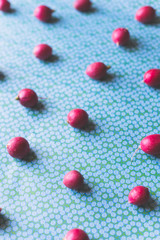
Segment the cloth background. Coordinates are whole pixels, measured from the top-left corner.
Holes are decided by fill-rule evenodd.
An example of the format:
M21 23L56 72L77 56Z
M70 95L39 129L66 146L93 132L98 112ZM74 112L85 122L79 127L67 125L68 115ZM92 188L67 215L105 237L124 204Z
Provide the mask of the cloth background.
M0 219L0 239L5 240L41 240L62 239L71 228L81 228L87 232L91 240L112 240L116 239L127 240L159 239L160 233L160 180L159 159L146 154L139 150L131 163L131 156L140 143L141 139L147 135L160 132L159 118L160 112L160 91L149 87L142 82L144 73L150 68L160 68L160 35L159 30L160 24L159 17L154 24L144 25L134 20L135 10L144 5L152 5L160 16L158 0L133 0L129 1L119 0L105 0L93 1L93 10L89 13L79 13L72 6L73 0L50 0L42 2L38 0L12 0L13 12L8 14L0 13L0 147L1 151L0 178L0 205L3 209ZM26 162L9 157L6 148L7 141L16 136L23 136L29 141L32 151ZM130 190L137 185L143 185L149 188L153 201L150 208L144 209L128 204L128 195ZM91 192L83 193L78 193L65 188L62 182L65 173L74 169L79 170L84 176L86 184L91 188ZM74 108L82 108L88 112L91 122L90 126L83 131L72 128L66 121L68 112ZM27 109L22 106L14 99L22 88L31 88L36 91L39 97L43 98L36 109ZM95 81L85 75L85 68L94 61L101 61L111 66L106 81ZM130 31L131 41L128 47L118 47L112 42L111 37L113 30L119 27L125 27ZM53 47L53 59L46 62L40 61L33 56L32 52L34 47L40 43L46 43ZM50 23L43 23L34 18L33 11L39 4L45 4L56 10Z

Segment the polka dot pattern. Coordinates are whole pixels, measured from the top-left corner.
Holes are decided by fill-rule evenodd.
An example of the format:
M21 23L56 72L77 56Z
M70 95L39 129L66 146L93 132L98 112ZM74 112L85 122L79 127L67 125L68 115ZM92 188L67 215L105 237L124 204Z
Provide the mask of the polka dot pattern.
M159 117L160 101L159 90L150 88L142 83L143 75L149 68L158 68L160 59L159 48L159 23L148 25L140 24L134 20L134 14L139 7L145 5L152 5L155 9L159 9L159 0L142 0L140 4L135 0L130 1L114 0L107 1L101 0L93 2L94 11L82 14L74 10L72 6L73 0L67 1L63 0L47 1L47 5L57 10L51 23L42 23L33 17L33 11L42 1L27 1L12 0L13 12L6 14L1 12L0 49L1 60L0 67L0 115L0 144L1 154L0 183L0 205L3 209L0 219L0 238L7 240L44 240L58 240L63 238L67 231L73 228L81 228L85 230L91 239L152 240L158 240L160 233L160 207L159 160L140 151L136 155L132 163L130 158L144 136L160 132ZM9 156L6 150L6 143L15 136L25 137L29 141L32 151L26 161L17 160ZM153 200L150 208L144 209L128 204L128 192L137 185L143 185L149 187ZM86 184L91 188L91 192L79 193L68 189L61 183L65 173L74 169L79 170L84 176ZM82 131L72 128L66 121L68 112L74 108L82 108L88 112L91 123L88 128ZM26 87L34 89L41 98L37 109L26 109L14 100L19 90ZM101 61L111 66L106 81L95 81L85 75L85 68L94 61ZM117 47L111 40L112 31L118 27L124 27L129 29L131 37L130 47ZM52 61L43 62L35 58L32 52L34 47L41 42L52 46L54 55Z

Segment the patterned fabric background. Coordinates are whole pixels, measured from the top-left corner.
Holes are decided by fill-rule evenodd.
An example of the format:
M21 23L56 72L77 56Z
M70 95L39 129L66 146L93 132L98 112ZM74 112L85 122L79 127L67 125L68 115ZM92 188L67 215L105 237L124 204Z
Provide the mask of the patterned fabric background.
M0 141L1 156L0 177L0 205L3 209L0 219L0 240L61 240L70 229L78 227L86 231L91 240L143 240L160 239L160 161L156 158L139 151L131 163L131 156L140 143L142 138L153 133L160 133L160 99L159 90L153 89L142 83L143 75L148 69L160 67L160 35L159 31L160 25L159 17L156 23L148 25L141 24L134 20L135 10L144 5L152 5L157 11L157 15L160 16L158 0L129 0L103 0L93 1L94 10L89 13L79 13L72 6L73 0L49 0L41 2L40 0L11 0L13 11L7 14L0 13ZM16 136L26 137L30 144L32 151L27 162L12 158L7 154L6 145L9 140ZM143 185L149 188L154 204L148 209L139 208L128 203L128 192L137 185ZM85 176L85 181L92 190L87 193L80 193L67 189L62 183L65 173L74 169L78 170ZM68 112L74 108L82 108L88 112L91 122L90 127L84 131L72 128L66 121ZM33 88L42 99L37 109L26 109L14 100L20 89L27 88ZM94 61L101 61L111 66L108 77L106 81L95 81L85 75L85 68ZM132 40L128 47L117 47L111 40L112 31L118 27L126 27L130 32ZM42 3L56 9L52 23L43 23L34 18L33 13L34 9ZM40 43L46 43L52 46L54 55L52 61L43 62L35 58L32 53L34 47Z

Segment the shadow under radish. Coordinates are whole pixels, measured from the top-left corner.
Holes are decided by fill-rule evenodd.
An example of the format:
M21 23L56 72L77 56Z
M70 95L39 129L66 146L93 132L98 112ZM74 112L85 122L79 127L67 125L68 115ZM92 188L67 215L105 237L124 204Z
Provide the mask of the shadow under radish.
M2 72L0 70L0 81L5 81L6 77L6 75Z
M150 199L148 203L147 208L152 211L153 210L154 210L159 206L160 206L160 204L158 204L158 203L155 199L154 200L151 196Z
M4 230L8 228L6 227L9 227L10 223L10 219L5 215L1 213L0 214L0 229Z
M160 23L160 16L156 16L152 22L144 24L147 25L152 25L150 26L155 25L159 25Z
M94 14L92 13L98 12L98 8L94 7L90 6L92 7L87 11L81 13L83 13L90 14Z
M2 13L7 14L13 14L17 12L18 11L14 8L11 8L7 11Z
M59 56L55 54L53 55L44 61L46 62L50 62L51 63L59 61Z
M96 81L102 82L106 82L107 83L113 81L113 79L117 76L113 73L106 73L105 77L101 78L103 79L97 80Z
M160 90L160 85L158 85L151 88L155 89L153 90Z
M36 104L37 105L32 108L28 108L29 110L41 113L46 109L44 103L40 101Z
M160 154L158 155L150 155L150 159L153 160L157 160L158 158L158 162L160 158Z
M78 189L77 190L78 192L83 193L91 193L92 189L91 188L87 183L83 183L83 185Z
M90 132L96 130L96 124L91 120L90 119L86 127L80 130L87 132Z
M131 38L128 43L124 46L123 47L127 49L136 50L138 50L138 40L135 38Z
M30 151L28 155L24 158L21 160L27 163L27 162L30 163L28 162L33 162L37 160L38 159L36 154L34 150L32 149L30 149Z
M138 207L143 209L146 210L151 211L156 210L156 209L159 205L157 201L151 197L150 198L149 200L145 205Z
M41 101L39 101L44 98L42 98L39 97L39 99L38 103L33 107L24 108L24 111L28 112L26 113L29 114L33 117L36 117L40 115L38 114L46 114L46 104L45 104ZM46 99L45 97L44 100L45 99Z
M48 24L54 24L58 23L61 19L58 17L52 16L52 18L45 23Z

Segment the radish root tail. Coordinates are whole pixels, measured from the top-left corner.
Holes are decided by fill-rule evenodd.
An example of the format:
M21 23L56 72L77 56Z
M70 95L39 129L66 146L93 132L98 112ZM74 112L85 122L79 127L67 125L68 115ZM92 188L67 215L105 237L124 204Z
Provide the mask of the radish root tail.
M141 147L140 145L135 151L132 157L131 158L131 162L132 162L135 155Z

